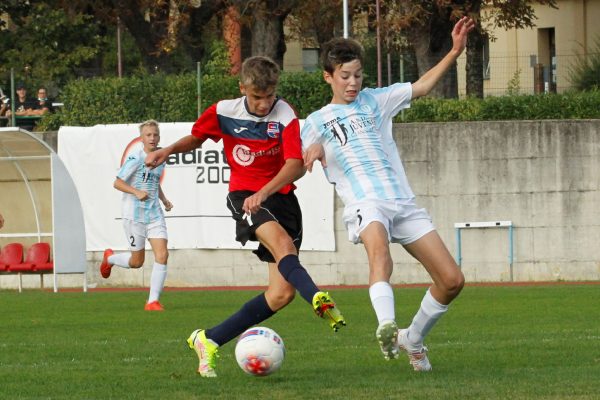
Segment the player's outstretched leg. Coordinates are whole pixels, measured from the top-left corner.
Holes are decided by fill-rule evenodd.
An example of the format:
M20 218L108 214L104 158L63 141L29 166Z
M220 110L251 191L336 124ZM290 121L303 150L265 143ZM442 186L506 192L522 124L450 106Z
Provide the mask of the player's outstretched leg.
M418 346L413 345L408 338L408 329L400 329L398 332L398 345L400 350L404 351L408 355L409 361L415 371L431 371L432 367L428 359L427 354L428 350L426 346L422 345Z
M210 340L206 338L205 330L201 329L193 331L187 341L189 348L195 351L199 359L198 373L203 377L216 377L217 375L215 371L216 362L216 358L218 358L218 346Z
M113 251L112 249L107 249L104 251L102 263L100 265L100 272L102 277L106 279L110 277L112 266L113 265L109 263L108 258L115 253Z
M330 326L336 333L342 326L346 326L346 321L333 300L329 294L325 292L319 291L313 297L312 303L315 313L322 318L328 320Z
M376 331L376 337L377 339L384 357L387 360L394 359L398 358L399 354L399 349L397 340L398 336L398 327L395 321L389 320L381 323L378 327Z

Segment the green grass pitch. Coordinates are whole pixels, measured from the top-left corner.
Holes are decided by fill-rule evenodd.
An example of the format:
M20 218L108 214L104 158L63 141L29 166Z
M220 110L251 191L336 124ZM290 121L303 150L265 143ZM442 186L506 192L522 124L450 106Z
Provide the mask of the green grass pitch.
M212 326L235 311L259 291L165 291L161 299L166 309L163 313L143 312L146 291L100 292L82 292L0 291L0 399L360 399L600 399L600 284L492 287L467 286L426 340L433 369L432 373L414 373L403 354L399 360L384 361L374 337L376 322L366 289L332 288L330 292L348 320L348 325L335 335L298 295L293 304L262 324L276 330L284 339L287 353L282 369L274 375L262 378L248 376L239 369L234 358L234 341L222 347L217 365L218 379L203 379L196 374L197 360L195 353L187 348L185 340L194 328ZM425 288L396 288L396 313L400 327L408 325L424 293Z

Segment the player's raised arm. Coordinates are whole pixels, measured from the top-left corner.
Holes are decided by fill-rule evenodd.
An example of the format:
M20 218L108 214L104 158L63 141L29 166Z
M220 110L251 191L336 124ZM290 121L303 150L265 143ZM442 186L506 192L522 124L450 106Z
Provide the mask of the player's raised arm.
M416 82L412 84L412 98L424 96L428 94L465 49L467 41L468 34L475 26L474 21L468 17L462 17L455 25L452 32L453 46L449 52L442 60L423 75Z
M169 155L176 153L184 153L195 149L201 146L204 140L191 135L189 135L180 139L176 142L167 147L160 149L158 149L148 154L145 159L145 165L149 168L154 168L160 165L166 161Z

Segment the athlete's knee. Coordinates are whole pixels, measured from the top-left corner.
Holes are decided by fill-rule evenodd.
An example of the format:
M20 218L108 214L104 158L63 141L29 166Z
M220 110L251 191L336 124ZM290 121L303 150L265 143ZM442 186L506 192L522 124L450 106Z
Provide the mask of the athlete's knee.
M293 301L295 297L296 292L295 288L290 286L283 288L269 288L266 294L267 299L270 307L275 311L279 310L287 305Z
M443 288L447 296L454 298L461 292L464 286L465 280L464 275L461 270L457 268L454 273L445 279L443 283Z
M166 265L168 260L169 254L168 250L165 248L164 250L160 250L155 252L155 262Z
M296 253L296 248L290 236L286 233L284 234L278 235L278 236L276 240L276 245L281 249L286 252L291 253Z
M133 253L129 261L129 264L130 268L134 268L135 269L139 268L143 266L145 259L143 251L139 254Z
M298 254L297 250L292 241L290 237L286 235L283 235L277 239L273 245L272 250L273 248L273 255L277 262L288 255L296 255Z

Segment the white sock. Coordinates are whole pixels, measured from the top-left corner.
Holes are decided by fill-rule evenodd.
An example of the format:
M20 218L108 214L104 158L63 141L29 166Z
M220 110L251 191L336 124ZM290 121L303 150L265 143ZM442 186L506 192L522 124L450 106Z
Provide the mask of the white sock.
M151 275L150 292L148 302L149 303L159 300L160 295L163 289L166 277L167 271L167 265L161 264L154 262Z
M386 321L394 321L395 319L394 296L392 287L388 282L380 281L370 286L369 291L370 299L378 320L379 324Z
M424 338L429 332L442 315L446 313L448 309L448 305L443 305L433 298L433 297L428 289L420 305L420 307L408 329L408 333L407 337L412 344L418 347L422 345Z
M124 253L114 254L108 257L108 262L113 265L116 266L129 269L130 268L129 261L131 257L131 253L127 252L128 253Z

